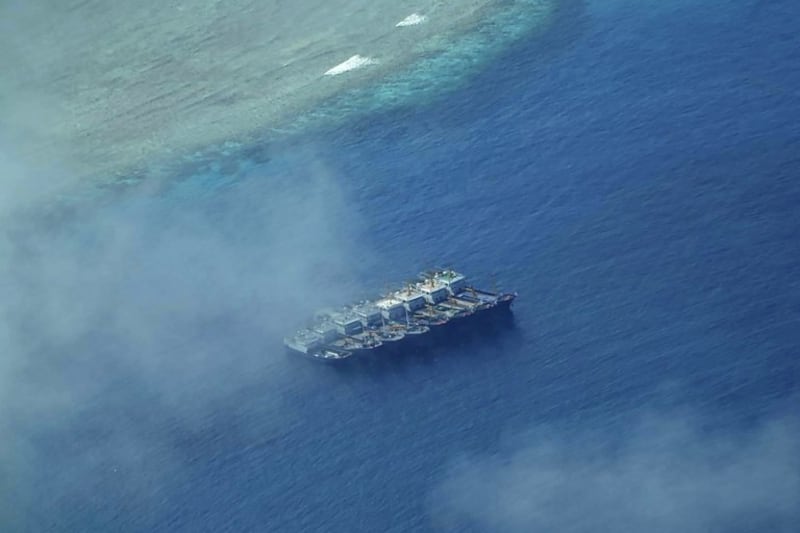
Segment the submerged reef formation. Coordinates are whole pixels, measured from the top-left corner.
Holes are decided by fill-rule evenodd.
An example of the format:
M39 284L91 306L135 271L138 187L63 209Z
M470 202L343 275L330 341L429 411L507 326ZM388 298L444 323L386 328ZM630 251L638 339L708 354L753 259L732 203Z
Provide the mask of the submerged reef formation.
M0 68L7 74L0 78L0 136L14 151L30 161L49 159L73 174L85 178L118 179L133 169L227 142L243 144L268 134L294 133L329 121L429 97L453 86L509 44L549 24L560 0L475 0L446 3L430 0L407 3L366 0L277 2L186 0L163 3L151 0L125 5L94 1L26 4L13 2L0 7Z

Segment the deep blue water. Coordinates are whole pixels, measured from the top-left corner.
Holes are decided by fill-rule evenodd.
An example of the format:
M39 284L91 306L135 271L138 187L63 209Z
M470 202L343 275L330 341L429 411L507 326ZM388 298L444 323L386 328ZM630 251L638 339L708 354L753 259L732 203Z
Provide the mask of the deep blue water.
M642 413L690 413L708 431L745 438L775 416L796 421L800 346L800 60L799 8L790 0L764 2L587 3L575 25L518 45L461 90L423 108L405 109L343 125L334 131L263 148L245 177L219 190L221 210L234 209L235 191L259 174L289 172L311 152L337 181L362 226L359 232L370 251L358 273L377 290L384 281L401 280L433 262L452 264L488 284L491 277L519 294L511 327L423 354L378 364L336 368L271 353L269 366L254 365L248 382L209 402L191 425L160 412L147 391L109 390L87 431L102 431L103 420L129 415L133 432L146 432L140 458L144 471L177 461L176 474L145 484L148 498L132 497L109 476L46 505L46 517L30 511L33 529L117 531L416 531L460 529L495 530L491 522L439 522L441 486L460 457L509 459L533 431L551 434L578 458L586 434L621 445ZM258 351L257 330L219 329L248 339L224 344L234 361L236 349ZM786 517L798 518L797 504L764 528L789 532ZM226 181L224 176L198 176L184 185ZM591 531L616 530L599 521ZM247 232L247 212L236 216ZM554 530L583 531L566 523Z

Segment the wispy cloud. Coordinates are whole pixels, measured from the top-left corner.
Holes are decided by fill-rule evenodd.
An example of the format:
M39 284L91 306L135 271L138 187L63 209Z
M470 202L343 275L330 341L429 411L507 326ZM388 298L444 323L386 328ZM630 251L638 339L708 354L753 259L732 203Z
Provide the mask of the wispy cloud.
M32 529L48 526L46 520L62 520L60 528L70 529L64 515L97 512L115 493L118 502L146 504L160 486L155 480L173 479L182 465L153 426L176 423L189 428L202 424L219 406L218 402L258 379L267 391L270 372L286 362L280 338L316 306L341 302L348 293L347 282L363 255L358 222L336 178L310 155L309 162L279 174L260 173L215 194L155 195L130 191L124 198L68 205L56 203L46 184L54 175L31 173L6 155L0 168L0 413L0 524Z
M510 452L488 457L464 457L452 464L431 500L434 521L445 530L470 530L516 532L557 532L562 533L640 531L656 532L765 531L793 532L800 521L800 429L797 417L774 419L757 428L739 433L711 431L699 416L653 415L615 436L598 431L567 434L554 429L541 429L523 439L524 443Z

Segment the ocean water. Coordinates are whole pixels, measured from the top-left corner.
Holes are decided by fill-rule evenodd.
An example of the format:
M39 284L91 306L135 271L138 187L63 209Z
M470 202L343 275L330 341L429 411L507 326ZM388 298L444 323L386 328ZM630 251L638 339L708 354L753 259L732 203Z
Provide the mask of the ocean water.
M88 217L46 231L50 236L25 248L42 278L18 278L54 289L59 327L40 342L48 364L47 377L35 378L10 425L23 443L11 449L0 515L13 531L796 531L800 518L800 276L800 110L800 10L791 0L660 3L598 0L578 4L549 34L521 42L454 92L420 104L357 117L334 128L236 150L210 161L188 165L174 184L105 203ZM412 276L431 264L454 265L484 284L519 291L512 324L418 354L342 367L322 365L283 353L280 336L307 312ZM21 309L51 318L47 297L36 307Z

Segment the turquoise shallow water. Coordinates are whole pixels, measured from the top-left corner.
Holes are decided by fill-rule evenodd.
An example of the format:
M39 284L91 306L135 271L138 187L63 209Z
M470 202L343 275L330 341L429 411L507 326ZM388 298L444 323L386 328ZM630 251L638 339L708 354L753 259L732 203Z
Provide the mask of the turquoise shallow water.
M792 531L800 516L797 326L800 322L797 155L799 143L797 8L790 2L714 4L684 1L660 8L623 3L583 4L583 17L547 37L520 44L464 87L445 98L352 121L333 131L256 147L210 164L187 165L182 179L169 187L109 205L41 236L42 251L28 249L16 294L22 302L44 278L57 299L73 297L69 315L56 322L44 301L22 309L64 326L40 342L49 373L41 382L69 392L75 403L58 402L46 424L15 421L30 441L14 469L13 507L1 507L13 529L35 531ZM432 262L452 263L487 285L492 277L519 293L513 326L427 352L342 368L317 365L283 354L279 339L305 312L412 275Z

